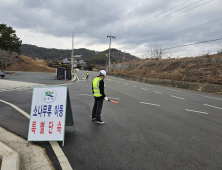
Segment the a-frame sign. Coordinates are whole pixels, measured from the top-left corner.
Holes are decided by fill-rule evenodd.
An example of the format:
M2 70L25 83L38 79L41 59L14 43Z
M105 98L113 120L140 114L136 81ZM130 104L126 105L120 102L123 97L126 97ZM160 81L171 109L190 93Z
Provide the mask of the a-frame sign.
M74 122L71 105L69 93L67 86L47 86L45 87L34 87L33 92L31 108L29 128L28 132L27 147L29 141L63 141L62 146L64 146L65 132L65 126L74 126Z

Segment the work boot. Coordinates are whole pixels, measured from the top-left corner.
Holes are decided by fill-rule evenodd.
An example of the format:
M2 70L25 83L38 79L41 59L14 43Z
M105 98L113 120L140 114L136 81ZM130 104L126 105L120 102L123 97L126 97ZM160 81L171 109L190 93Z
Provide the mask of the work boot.
M106 123L105 122L101 120L98 120L94 123L102 125Z

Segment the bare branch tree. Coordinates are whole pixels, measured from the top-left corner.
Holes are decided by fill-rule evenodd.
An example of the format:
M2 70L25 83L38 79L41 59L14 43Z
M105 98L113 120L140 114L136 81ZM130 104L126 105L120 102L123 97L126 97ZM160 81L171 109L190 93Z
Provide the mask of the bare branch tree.
M15 60L15 55L9 51L4 50L0 49L0 62L1 64L0 65L3 71L4 71L4 70L8 65L12 64Z
M155 47L149 50L149 55L151 59L162 59L164 55L164 49L161 47Z

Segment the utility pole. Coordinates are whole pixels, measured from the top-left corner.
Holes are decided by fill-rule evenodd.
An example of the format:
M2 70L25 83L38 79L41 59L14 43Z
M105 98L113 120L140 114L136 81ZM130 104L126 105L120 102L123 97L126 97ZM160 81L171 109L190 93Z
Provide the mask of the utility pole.
M124 64L125 54L125 49L124 52L123 62Z
M73 62L74 50L74 31L72 34L72 47L71 60L71 76L74 77L74 72L73 67L74 65L73 64L74 60Z
M106 37L108 38L109 36L110 40L109 49L109 61L108 65L109 63L108 68L108 73L110 70L110 51L111 43L111 39L114 38L115 40L115 37L113 35L112 37L110 32L110 34L111 35Z

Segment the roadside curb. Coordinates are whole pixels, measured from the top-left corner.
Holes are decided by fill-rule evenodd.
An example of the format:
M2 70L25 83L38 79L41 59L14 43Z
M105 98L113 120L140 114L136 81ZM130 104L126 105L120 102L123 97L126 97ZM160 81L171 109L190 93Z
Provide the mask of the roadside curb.
M121 74L117 73L107 73L107 75L108 75L121 78L130 80L140 82L152 84L164 86L173 87L178 88L191 90L203 92L219 94L222 95L222 85L216 84L199 83L189 82L179 81L164 79L158 79L143 77L128 75Z
M29 142L29 147L26 146L27 142L26 140L19 136L7 130L0 126L0 154L1 158L3 157L2 167L1 170L16 170L27 169L50 170L54 170L53 164L47 155L45 149L39 146L34 144L31 142ZM16 169L15 167L14 169L15 165L14 165L16 161ZM20 165L19 166L18 159L20 163ZM13 154L16 153L18 154ZM2 168L5 167L4 169Z
M1 170L21 170L21 163L19 154L1 142L0 143L0 156L2 160L2 165Z

